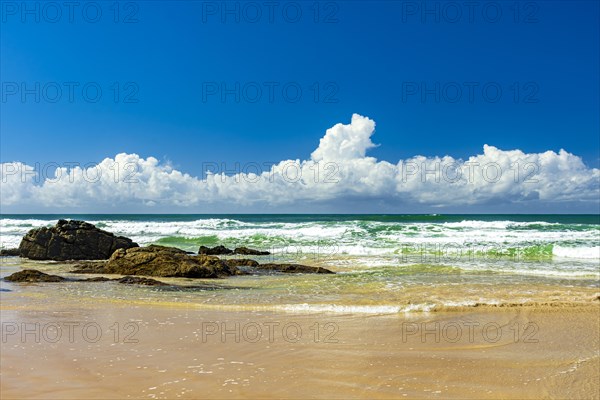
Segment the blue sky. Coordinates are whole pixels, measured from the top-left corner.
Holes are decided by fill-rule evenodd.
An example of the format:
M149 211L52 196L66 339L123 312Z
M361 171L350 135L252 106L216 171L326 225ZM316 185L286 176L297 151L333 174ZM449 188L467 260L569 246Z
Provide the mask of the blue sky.
M582 158L588 168L600 166L599 87L599 3L595 1L568 1L514 2L475 2L471 10L462 3L434 2L280 2L271 10L264 3L165 1L120 2L117 16L113 2L82 2L72 13L62 5L60 16L43 2L24 3L33 12L25 14L21 2L2 2L0 71L2 84L0 161L4 162L43 163L96 162L123 152L157 159L194 176L202 176L202 162L239 163L307 159L327 129L357 113L376 120L377 128L369 155L392 163L417 155L463 158L482 153L483 144L530 153L564 149ZM240 85L239 100L224 91ZM102 90L102 98L93 103L96 88ZM23 88L39 92L39 103L33 93L23 94ZM241 14L223 13L224 4ZM298 87L303 97L293 102ZM67 85L74 87L72 102ZM98 8L103 14L93 23ZM430 11L423 14L423 3ZM260 12L257 23L251 20Z

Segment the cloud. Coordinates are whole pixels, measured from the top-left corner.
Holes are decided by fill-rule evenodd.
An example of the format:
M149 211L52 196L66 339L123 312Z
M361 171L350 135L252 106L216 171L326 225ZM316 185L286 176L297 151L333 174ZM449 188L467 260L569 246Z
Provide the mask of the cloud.
M375 146L372 142L370 138L375 129L375 122L367 118L354 113L350 125L344 125L339 123L327 130L324 137L320 139L319 147L312 153L311 159L316 162L324 160L335 161L353 160L364 158L367 150Z
M380 208L408 213L406 206L421 210L469 208L475 205L486 212L519 211L523 206L533 210L551 205L559 211L567 204L570 210L598 209L600 194L600 170L586 167L581 158L563 150L559 152L525 153L520 150L505 151L489 145L483 145L483 152L463 160L449 156L437 157L418 156L392 163L366 156L367 151L376 145L370 140L375 131L375 121L354 113L350 124L337 124L326 131L317 148L307 160L284 160L266 170L231 175L210 173L203 179L179 171L153 157L143 158L136 154L118 154L95 165L51 168L47 166L38 170L19 162L1 164L0 199L4 213L14 209L20 212L34 212L49 209L67 212L74 210L117 212L150 212L171 210L181 212L217 210L231 212L294 210L298 212L312 212L315 204L328 206L330 211L359 212L364 210L351 208L363 203L371 213Z

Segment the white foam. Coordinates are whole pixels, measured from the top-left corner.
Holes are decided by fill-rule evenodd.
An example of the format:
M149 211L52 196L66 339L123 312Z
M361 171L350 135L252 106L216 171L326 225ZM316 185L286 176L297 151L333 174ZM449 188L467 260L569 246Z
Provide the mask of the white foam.
M346 305L324 304L305 304L293 304L289 305L275 306L276 309L287 312L312 313L324 313L347 314L395 314L403 312L407 313L414 312L428 312L435 308L435 305L431 304L411 304L407 306L385 305Z
M460 222L445 222L439 225L446 227L453 228L468 228L480 230L481 229L506 229L510 225L515 223L512 221L488 221L468 220L464 220Z
M588 247L566 247L558 245L554 245L552 251L554 256L562 258L585 259L600 259L600 246Z
M318 253L320 261L333 261L347 257L353 259L346 269L355 270L354 265L373 268L390 265L398 265L412 260L421 253L426 263L432 254L442 254L445 263L467 270L472 269L537 275L573 277L597 276L600 253L600 232L596 229L516 230L509 227L535 225L561 225L541 221L533 222L498 221L420 222L348 221L326 222L312 221L306 222L242 221L230 218L206 218L188 221L96 220L90 222L116 234L129 237L141 245L153 243L168 237L181 237L192 240L207 237L214 237L219 241L234 241L246 245L267 249L275 255L296 257L299 261ZM54 225L57 220L5 218L0 218L0 248L12 248L18 246L23 235L31 228ZM546 246L552 245L551 258L534 264L518 265L511 261L503 266L495 257L475 259L470 254L503 253L508 256L517 252L526 256L526 250L534 246ZM191 242L180 246L192 249L196 246ZM561 265L568 261L576 261L576 265ZM483 265L472 266L473 260Z

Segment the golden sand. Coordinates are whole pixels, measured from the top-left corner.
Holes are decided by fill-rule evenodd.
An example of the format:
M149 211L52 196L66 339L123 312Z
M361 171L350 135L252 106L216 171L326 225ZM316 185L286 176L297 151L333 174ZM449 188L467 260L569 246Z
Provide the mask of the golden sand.
M86 398L374 398L473 398L598 398L600 370L599 345L600 305L596 302L586 306L474 307L447 312L376 315L355 314L218 311L181 304L176 307L161 305L98 302L94 304L68 301L52 304L37 301L38 307L2 307L1 398L77 399Z

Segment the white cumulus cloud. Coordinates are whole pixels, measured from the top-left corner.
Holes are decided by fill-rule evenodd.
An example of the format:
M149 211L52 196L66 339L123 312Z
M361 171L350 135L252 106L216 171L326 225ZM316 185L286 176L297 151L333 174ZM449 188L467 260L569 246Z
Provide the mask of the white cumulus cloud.
M312 212L318 209L333 212L411 212L440 209L470 211L474 206L479 211L491 212L528 210L581 211L598 210L600 194L600 170L587 167L579 157L563 150L558 152L526 153L520 150L502 150L490 145L483 145L483 152L463 160L449 156L433 157L417 156L393 163L366 156L368 150L376 146L371 139L375 131L375 121L354 113L349 125L337 124L326 131L319 144L308 160L284 160L272 166L269 170L235 174L209 174L202 179L177 170L153 157L143 158L136 154L118 154L95 165L51 168L38 171L20 162L0 163L0 200L3 213L52 211L61 212L168 212L206 212L279 211Z
M375 146L371 140L371 136L374 132L375 128L375 121L354 113L350 125L344 125L339 123L327 130L324 137L320 139L319 147L312 153L311 158L314 161L329 160L333 161L352 160L364 158L367 150Z

